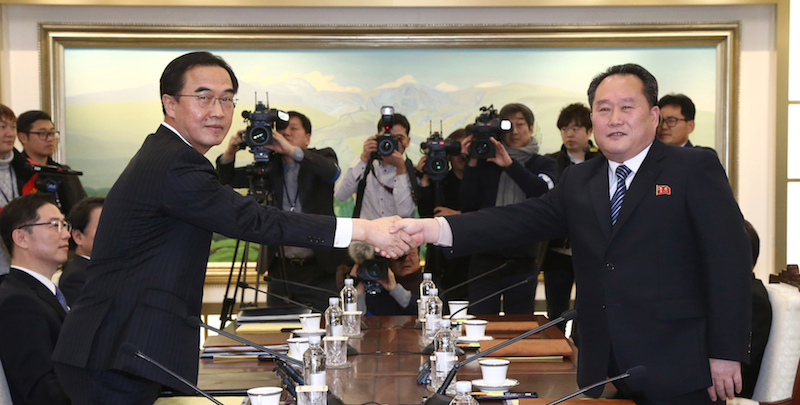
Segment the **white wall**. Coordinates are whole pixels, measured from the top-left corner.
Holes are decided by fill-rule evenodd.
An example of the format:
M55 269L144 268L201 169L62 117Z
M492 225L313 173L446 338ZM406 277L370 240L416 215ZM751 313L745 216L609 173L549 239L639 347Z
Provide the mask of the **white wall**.
M762 280L782 263L776 265L774 255L775 185L775 85L776 81L775 14L773 7L768 5L741 6L671 7L545 8L296 8L188 8L39 6L3 5L3 42L0 89L4 102L15 111L41 108L40 95L37 26L39 22L111 23L214 24L520 24L689 22L742 21L739 100L739 118L738 199L744 216L752 222L761 236L762 248L757 273Z

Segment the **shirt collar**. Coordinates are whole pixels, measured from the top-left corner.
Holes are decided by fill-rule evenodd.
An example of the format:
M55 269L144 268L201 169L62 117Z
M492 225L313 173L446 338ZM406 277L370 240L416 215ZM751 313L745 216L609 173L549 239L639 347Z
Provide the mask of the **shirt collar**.
M55 296L56 293L56 287L54 283L49 279L43 275L31 270L17 265L13 265L9 267L25 272L37 280L50 290Z
M627 177L631 178L637 173L651 147L652 147L653 142L644 149L638 154L630 159L620 163L608 160L609 167L609 171L610 175L615 176L615 174L617 167L623 164L631 170L631 174Z
M161 126L162 125L165 127L169 129L177 135L182 141L188 145L193 148L193 146L174 128L165 122L162 122Z

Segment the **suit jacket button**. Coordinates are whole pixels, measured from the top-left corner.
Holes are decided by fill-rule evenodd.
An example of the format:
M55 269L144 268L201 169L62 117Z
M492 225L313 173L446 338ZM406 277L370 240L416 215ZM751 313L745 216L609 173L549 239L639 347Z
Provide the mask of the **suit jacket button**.
M608 262L606 266L609 271L613 271L615 270L615 266L613 264L609 263Z
M606 305L604 303L602 306L602 309L606 309Z

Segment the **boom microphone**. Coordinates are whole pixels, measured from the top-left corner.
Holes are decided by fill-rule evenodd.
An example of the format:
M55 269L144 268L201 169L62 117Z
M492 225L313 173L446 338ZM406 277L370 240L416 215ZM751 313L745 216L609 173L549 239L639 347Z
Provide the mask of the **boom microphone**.
M286 280L281 279L269 276L264 276L262 280L269 282L275 282L287 284L296 286L308 289L315 290L328 293L338 297L339 293L335 291L310 285L292 281Z
M324 312L324 309L322 310L316 308L310 305L298 302L287 297L254 287L249 284L241 281L236 283L240 288L247 289L251 289L258 292L271 296L275 297L291 304L299 306L303 308L309 309L313 312L315 311L320 313Z
M484 272L479 275L469 279L461 283L455 285L441 292L441 295L446 296L447 293L456 289L460 287L468 284L481 278L500 270L501 269L506 267L512 260L509 260L497 267L488 271Z
M184 378L175 373L143 353L130 343L126 342L121 346L121 350L126 354L138 357L154 365L160 369L183 383L191 388L196 392L218 405L223 405L222 403L212 397Z
M530 282L537 280L537 274L522 281L502 289L485 297L473 302L466 306L456 311L450 315L450 319L454 319L455 314L466 310L471 307L494 297L500 294L509 290ZM499 267L498 269L508 264L507 262Z
M549 405L553 405L557 404L581 394L585 392L608 383L613 382L627 378L630 378L632 381L638 379L643 378L644 374L646 374L646 367L639 365L629 369L624 373L597 383L591 385L581 389L569 395L548 404Z
M41 173L46 175L61 176L81 176L83 172L69 169L53 165L42 165L25 162L25 168L32 171L36 173Z

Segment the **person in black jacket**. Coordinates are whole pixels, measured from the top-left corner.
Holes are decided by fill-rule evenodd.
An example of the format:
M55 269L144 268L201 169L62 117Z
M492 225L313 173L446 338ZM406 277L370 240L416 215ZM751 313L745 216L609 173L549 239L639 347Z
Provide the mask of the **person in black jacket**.
M482 209L519 203L529 198L538 197L552 189L557 178L556 161L538 154L538 143L533 136L534 118L532 111L522 104L512 103L503 107L499 113L500 118L512 120L512 130L503 136L502 143L492 138L496 151L496 157L485 160L470 159L464 172L461 190L462 212L476 211ZM469 300L473 302L538 273L536 262L538 243L527 243L519 246L509 246L493 252L472 256L469 268L469 278L474 277L508 262L504 269L488 278L469 284ZM508 291L504 295L502 308L499 296L470 308L473 314L493 314L502 311L506 313L533 313L536 283L532 282ZM463 147L468 149L472 137L466 137Z
M72 225L70 246L74 248L74 254L70 261L64 266L62 274L58 281L59 287L63 292L69 305L73 304L77 299L86 280L86 269L90 262L93 248L95 235L105 199L101 197L87 197L75 206L67 216L68 222Z

